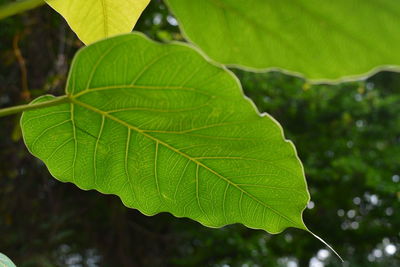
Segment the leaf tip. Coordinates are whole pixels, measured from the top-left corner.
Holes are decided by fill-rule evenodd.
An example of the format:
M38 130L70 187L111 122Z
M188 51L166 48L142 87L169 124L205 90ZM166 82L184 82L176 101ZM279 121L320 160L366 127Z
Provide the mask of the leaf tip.
M340 260L343 264L344 261L342 257L334 250L332 246L331 246L325 241L320 237L308 229L305 230L308 232L317 239L330 249Z

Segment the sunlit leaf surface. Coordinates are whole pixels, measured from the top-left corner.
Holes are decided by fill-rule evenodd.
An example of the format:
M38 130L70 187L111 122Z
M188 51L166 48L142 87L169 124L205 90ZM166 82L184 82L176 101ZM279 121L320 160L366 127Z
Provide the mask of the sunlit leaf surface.
M88 44L107 37L130 32L133 28L142 12L146 7L150 0L46 0L47 3L64 17L68 23L82 41L86 44Z

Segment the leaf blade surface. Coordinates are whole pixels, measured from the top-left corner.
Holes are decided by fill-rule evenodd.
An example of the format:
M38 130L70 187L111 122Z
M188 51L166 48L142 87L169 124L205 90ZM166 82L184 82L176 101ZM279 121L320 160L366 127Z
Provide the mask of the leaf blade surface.
M280 125L268 115L260 116L250 101L244 99L238 80L228 71L209 63L193 49L185 45L162 45L154 43L138 34L133 34L102 41L81 50L73 62L67 88L70 103L24 113L21 122L25 141L32 154L43 160L55 178L65 182L72 182L84 189L95 189L103 193L119 195L126 206L138 209L147 216L162 212L169 212L178 217L188 217L210 227L220 227L227 224L240 223L252 228L263 229L272 233L278 233L288 227L306 228L302 220L302 213L309 199L302 166L292 143L285 140ZM53 96L36 99L35 103L48 100Z

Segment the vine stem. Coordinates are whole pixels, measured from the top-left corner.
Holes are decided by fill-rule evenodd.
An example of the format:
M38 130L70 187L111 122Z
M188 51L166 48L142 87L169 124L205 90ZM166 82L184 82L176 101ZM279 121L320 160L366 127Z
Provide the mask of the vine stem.
M37 7L45 4L45 0L22 0L24 1L11 2L13 3L6 4L0 7L0 20L14 15Z
M2 117L15 114L30 110L38 109L42 108L49 107L69 102L69 97L66 95L58 97L57 97L47 101L39 103L32 104L28 104L10 107L8 108L0 109L0 117Z

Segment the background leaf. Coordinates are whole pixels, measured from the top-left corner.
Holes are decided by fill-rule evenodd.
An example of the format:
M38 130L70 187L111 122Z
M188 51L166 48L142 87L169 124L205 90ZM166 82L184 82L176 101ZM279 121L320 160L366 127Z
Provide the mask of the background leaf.
M64 17L68 23L82 41L86 44L88 44L107 37L130 32L141 14L148 4L150 0L87 0L83 1L79 0L46 0L47 3Z
M357 0L342 0L332 1L304 0L284 1L262 0L239 1L235 0L166 0L178 20L181 28L187 38L196 44L213 59L224 64L257 70L279 69L304 76L314 82L331 81L342 79L356 79L380 68L399 70L400 56L398 49L400 43L400 3L396 0L365 1Z
M15 267L15 264L5 255L1 253L0 254L0 266L5 267Z
M306 229L301 215L309 199L302 167L292 144L284 139L280 125L269 116L260 116L250 101L244 99L238 80L230 73L205 61L195 50L183 45L159 45L138 34L133 34L102 41L82 50L75 59L70 74L67 91L71 103L33 111L25 112L21 121L25 142L32 154L43 160L55 178L65 182L72 182L84 189L95 189L101 192L120 196L126 206L138 209L145 214L150 215L166 211L178 217L189 217L207 226L216 227L238 222L252 228L263 229L272 233L278 233L288 227ZM48 101L53 96L44 96L33 102Z

